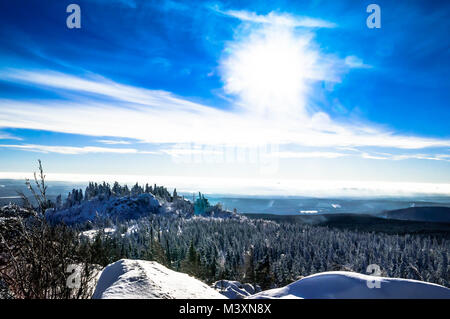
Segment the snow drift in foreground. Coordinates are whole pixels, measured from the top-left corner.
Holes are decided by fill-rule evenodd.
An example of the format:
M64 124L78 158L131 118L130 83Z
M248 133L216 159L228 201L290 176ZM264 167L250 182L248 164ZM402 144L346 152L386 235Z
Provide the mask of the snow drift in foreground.
M189 275L173 271L163 266L156 262L139 260L123 259L107 266L103 271L99 279L92 298L97 299L227 299L223 295L207 285Z
M350 272L338 271L333 272L325 272L316 274L303 278L284 287L263 291L247 298L253 299L298 298L311 299L407 299L411 298L416 299L426 298L435 299L450 299L450 289L439 285L414 280L394 278L379 277ZM375 287L379 283L379 288Z
M237 281L225 280L220 280L213 283L211 287L218 291L223 295L230 299L243 299L249 296L261 291L261 289L257 284L255 288L252 284L246 283L243 284Z
M122 259L106 267L101 274L92 298L97 299L228 299L225 297L238 298L262 299L291 298L318 299L400 299L415 298L450 299L450 289L442 286L415 280L394 278L379 277L351 272L340 271L320 273L303 278L284 287L264 291L251 295L254 291L252 286L241 285L237 282L223 280L219 283L223 291L225 285L225 296L202 282L186 274L173 271L153 261L149 261Z

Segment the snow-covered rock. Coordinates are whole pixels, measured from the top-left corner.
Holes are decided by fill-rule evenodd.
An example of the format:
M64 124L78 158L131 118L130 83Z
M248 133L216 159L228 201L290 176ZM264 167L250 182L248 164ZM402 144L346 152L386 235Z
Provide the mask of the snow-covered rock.
M69 208L55 211L47 214L52 221L61 222L68 224L82 223L95 220L96 217L105 218L110 218L114 220L126 220L135 219L146 216L153 213L158 213L161 206L160 202L151 194L145 193L136 196L126 197L112 197L108 199L95 198L88 201L83 201L80 205L75 205Z
M252 299L296 298L313 299L389 299L393 298L398 299L420 299L424 298L439 299L450 299L450 289L442 286L421 281L405 279L380 277L350 272L337 271L335 272L327 272L315 274L301 279L284 287L263 291L247 298Z
M80 236L85 237L90 240L93 240L97 235L101 230L102 232L103 230L104 234L109 235L113 234L116 230L116 228L108 227L107 228L99 229L95 229L84 231L80 233Z
M97 299L226 299L226 297L207 285L189 275L173 271L163 266L156 262L137 260L123 259L107 266L103 271L99 279L94 293L92 298Z
M256 285L256 290L253 285L247 283L243 284L238 281L223 280L219 280L212 284L212 287L223 295L230 299L243 299L249 296L261 291L260 287Z

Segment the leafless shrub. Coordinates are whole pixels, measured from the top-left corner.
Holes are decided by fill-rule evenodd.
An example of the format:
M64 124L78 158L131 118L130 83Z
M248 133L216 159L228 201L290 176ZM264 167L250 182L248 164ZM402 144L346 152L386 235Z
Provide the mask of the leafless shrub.
M28 179L26 183L39 207L33 208L28 201L25 209L14 205L6 206L0 210L0 279L7 287L9 292L16 298L45 299L76 298L90 298L93 289L92 282L97 272L90 262L91 258L89 244L82 241L76 231L64 225L51 225L46 218L46 212L53 206L46 196L46 183L41 163L39 160L39 177L35 174L36 190ZM76 265L77 274L69 273L70 265ZM73 277L77 278L75 285L69 283ZM22 197L27 200L26 196Z

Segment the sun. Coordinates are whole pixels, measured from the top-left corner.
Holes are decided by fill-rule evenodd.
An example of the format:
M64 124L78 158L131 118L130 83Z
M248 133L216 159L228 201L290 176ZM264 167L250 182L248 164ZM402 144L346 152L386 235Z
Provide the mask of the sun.
M320 77L318 65L319 54L311 44L311 38L308 34L298 35L290 29L268 28L256 31L242 41L230 45L227 56L222 62L223 77L225 84L225 92L238 95L241 99L242 106L250 112L269 115L276 113L285 115L294 113L298 115L305 112L305 101L311 81Z

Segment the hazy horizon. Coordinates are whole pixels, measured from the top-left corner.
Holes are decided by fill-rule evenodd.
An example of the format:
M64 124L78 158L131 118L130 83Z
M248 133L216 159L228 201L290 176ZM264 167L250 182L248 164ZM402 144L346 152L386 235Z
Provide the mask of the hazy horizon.
M194 193L201 192L207 194L233 196L260 196L269 197L273 196L296 197L357 198L394 198L403 197L407 198L438 197L450 198L450 184L412 183L400 183L372 181L364 182L359 181L317 180L281 180L258 178L260 179L242 179L230 178L226 179L189 177L190 176L158 176L122 175L54 174L45 172L47 181L86 186L88 182L103 182L112 183L116 181L130 186L136 183L143 185L147 183L161 185L172 189L176 188L179 192ZM13 172L5 173L0 171L0 180L22 180L26 178L33 179L33 173Z

